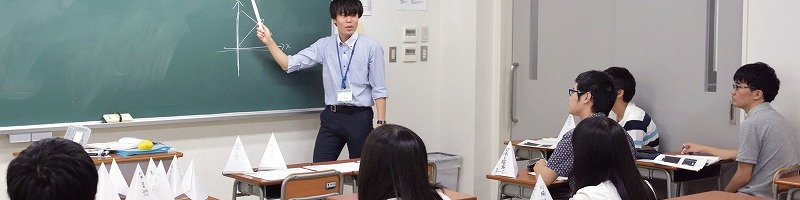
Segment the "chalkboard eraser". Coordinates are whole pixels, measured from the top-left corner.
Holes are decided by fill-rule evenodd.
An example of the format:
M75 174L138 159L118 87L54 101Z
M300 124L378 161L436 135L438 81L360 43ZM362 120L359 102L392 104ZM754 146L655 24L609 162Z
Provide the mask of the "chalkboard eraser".
M112 123L129 122L133 121L133 117L128 113L116 113L112 114L104 114L103 117L103 122L106 123Z

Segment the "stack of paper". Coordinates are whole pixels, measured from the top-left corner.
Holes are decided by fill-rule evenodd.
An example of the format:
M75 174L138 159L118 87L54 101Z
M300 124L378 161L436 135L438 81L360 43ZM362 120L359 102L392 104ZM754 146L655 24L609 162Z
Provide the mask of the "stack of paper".
M331 169L336 170L343 173L352 172L358 171L359 169L360 163L356 162L346 162L348 163L343 163L324 165L314 165L302 167L309 170L318 171L330 170Z
M558 176L556 179L556 181L567 181L568 179L568 177ZM530 172L527 174L534 176L536 176L536 173L534 172Z
M670 166L693 171L698 171L704 167L714 163L718 162L720 158L715 156L704 156L682 155L669 155L661 154L653 160L638 160L645 162L650 162L663 165Z
M288 169L273 170L265 171L252 172L244 173L244 174L265 180L280 180L284 179L290 175L293 174L297 173L301 173L312 172L312 171L307 169L301 168L290 168Z
M100 143L95 143L87 144L87 147L91 148L95 148L113 150L122 150L133 149L137 148L138 144L143 140L141 139L129 137L124 137L116 141L112 142Z
M557 145L560 140L559 138L541 138L543 139L536 140L532 140L528 139L521 142L516 145L521 146L533 147L551 149L555 149Z

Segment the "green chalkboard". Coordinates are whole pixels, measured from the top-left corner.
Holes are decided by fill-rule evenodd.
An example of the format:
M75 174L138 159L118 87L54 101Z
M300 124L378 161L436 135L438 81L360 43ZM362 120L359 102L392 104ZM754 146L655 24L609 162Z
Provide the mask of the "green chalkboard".
M213 114L237 112L315 108L324 106L320 66L288 75L281 70L264 46L255 36L255 17L250 0L47 0L41 1L19 0L0 0L0 126L11 126L90 121L100 120L103 113L128 112L137 118ZM260 14L272 31L274 37L287 54L294 54L307 47L318 39L331 34L331 22L328 12L329 0L257 0Z

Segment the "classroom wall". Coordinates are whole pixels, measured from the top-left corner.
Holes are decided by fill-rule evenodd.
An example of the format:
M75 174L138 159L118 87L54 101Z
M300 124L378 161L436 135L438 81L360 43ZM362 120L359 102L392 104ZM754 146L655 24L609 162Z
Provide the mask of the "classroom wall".
M568 96L566 90L573 86L575 77L581 72L592 69L601 69L612 64L613 60L614 30L614 4L603 1L538 1L538 55L529 55L527 44L530 42L526 34L513 35L514 45L518 45L523 48L514 47L513 62L520 62L520 67L516 73L516 115L520 122L513 126L513 139L520 140L530 138L555 137L561 129L567 114ZM529 56L538 56L538 80L529 80L530 69ZM527 29L524 19L521 23L515 23L515 28Z
M781 82L781 87L778 94L772 104L788 121L792 125L800 145L800 108L800 104L796 103L800 96L800 89L796 88L800 85L800 59L796 56L800 54L800 40L797 36L800 31L800 27L796 23L800 18L800 13L796 12L800 9L800 2L796 1L751 1L746 1L746 19L745 23L746 29L745 63L764 62L774 68Z
M502 59L499 29L499 10L502 3L494 1L456 0L428 1L427 11L396 11L394 2L373 0L373 15L361 17L363 33L382 43L386 54L389 46L401 47L402 25L428 26L430 30L429 61L412 63L387 63L386 77L389 93L387 116L388 122L405 125L419 134L426 143L429 151L440 151L464 156L459 189L467 193L473 193L482 199L491 197L496 184L484 178L486 172L490 171L498 154L499 131L502 127L498 114L501 110L500 96L504 94L500 89L501 69L497 64ZM150 139L170 145L185 153L180 162L185 169L193 158L209 195L226 199L231 195L232 180L220 175L236 136L240 136L253 166L257 165L267 142L270 133L275 133L287 163L311 162L314 141L319 123L317 114L293 116L133 127L94 129L90 142L105 142L128 136L132 136ZM11 152L20 151L30 143L9 144L7 136L0 136L0 179L5 180L7 165L12 159ZM0 184L0 199L8 199L5 184ZM54 132L55 136L62 136L64 132ZM347 157L345 152L340 158Z
M707 1L649 1L619 0L610 2L543 1L539 2L539 48L538 52L539 80L527 80L518 82L518 98L532 100L532 102L518 102L518 112L530 112L519 114L521 122L514 127L515 139L542 137L550 137L562 127L567 105L565 90L573 84L576 75L587 70L602 70L611 66L627 67L637 79L637 92L632 102L646 110L658 125L661 141L661 151L676 151L683 142L691 141L728 148L736 147L736 136L737 126L728 124L729 101L730 97L728 86L734 70L741 65L741 2L720 1L718 63L718 92L704 92L704 84ZM518 74L528 74L524 70Z

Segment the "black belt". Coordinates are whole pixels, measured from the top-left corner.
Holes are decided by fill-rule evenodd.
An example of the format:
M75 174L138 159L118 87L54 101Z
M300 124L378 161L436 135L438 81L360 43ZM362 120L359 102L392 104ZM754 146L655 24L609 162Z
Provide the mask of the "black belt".
M327 108L325 109L330 109L332 112L337 113L353 113L359 111L369 110L372 108L370 107L348 106L349 105L329 105L325 107Z

